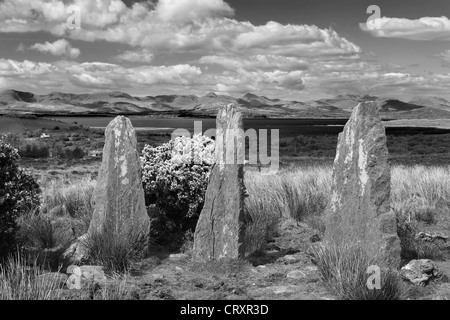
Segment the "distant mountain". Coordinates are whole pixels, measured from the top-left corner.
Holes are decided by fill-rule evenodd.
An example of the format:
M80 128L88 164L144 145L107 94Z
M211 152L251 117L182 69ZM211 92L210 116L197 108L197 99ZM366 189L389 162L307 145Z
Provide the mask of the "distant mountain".
M52 115L113 115L117 114L134 115L165 114L164 115L187 117L214 117L222 104L236 103L246 117L297 118L348 118L353 108L361 102L371 101L376 103L383 118L388 119L437 119L450 118L450 102L442 98L430 97L418 97L406 102L397 99L365 95L361 96L349 94L339 95L335 97L302 102L268 98L251 93L246 94L238 98L226 95L221 95L211 92L203 96L187 95L166 95L137 97L121 92L108 92L88 94L78 94L55 92L45 95L36 95L32 93L13 90L0 91L0 114L17 113L21 114Z

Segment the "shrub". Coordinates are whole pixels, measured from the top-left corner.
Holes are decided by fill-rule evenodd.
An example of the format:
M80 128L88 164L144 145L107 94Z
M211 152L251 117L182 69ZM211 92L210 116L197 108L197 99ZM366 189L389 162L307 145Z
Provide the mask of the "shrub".
M354 245L345 245L339 246L328 244L313 247L313 256L318 268L321 280L330 290L341 299L346 300L398 300L404 297L405 288L399 275L395 270L384 268L381 269L381 289L369 289L367 285L369 274L367 273L368 267L379 263L377 257L369 257L364 249Z
M14 250L16 246L18 226L17 223L17 218L20 214L29 210L39 205L39 200L38 193L40 192L39 187L35 180L30 176L20 170L17 164L17 160L19 157L17 150L13 148L8 144L3 143L0 138L0 231L0 258L6 257L10 252Z
M441 247L437 244L430 242L425 241L422 239L416 237L419 231L418 222L403 214L397 212L397 232L400 239L401 249L401 255L402 259L408 261L414 259L427 259L438 260L443 258L443 252Z
M49 147L43 144L36 144L32 143L34 144L26 144L25 147L21 148L19 151L19 153L21 157L34 158L48 158L50 154L49 149Z
M143 181L146 197L146 205L156 204L157 212L155 219L152 225L152 236L157 240L173 242L177 241L174 235L179 237L184 235L187 231L193 231L204 203L204 199L211 167L213 163L214 141L204 135L195 135L191 138L185 137L179 137L156 148L146 145L142 151Z

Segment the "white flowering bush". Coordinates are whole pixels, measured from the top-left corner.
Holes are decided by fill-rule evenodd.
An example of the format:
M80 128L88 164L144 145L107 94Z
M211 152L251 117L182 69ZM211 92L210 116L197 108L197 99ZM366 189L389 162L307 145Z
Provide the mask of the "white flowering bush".
M143 150L141 159L143 170L143 183L145 191L147 205L155 204L159 212L152 228L154 232L159 233L155 237L162 238L169 233L184 233L194 229L204 202L204 198L211 168L214 162L214 141L206 136L198 134L191 137L178 137L158 147L146 145Z
M19 157L17 149L4 142L3 138L0 135L0 260L5 257L16 248L17 234L18 228L17 219L19 215L39 205L39 194L40 190L38 185L32 176L28 175L19 169L17 162Z

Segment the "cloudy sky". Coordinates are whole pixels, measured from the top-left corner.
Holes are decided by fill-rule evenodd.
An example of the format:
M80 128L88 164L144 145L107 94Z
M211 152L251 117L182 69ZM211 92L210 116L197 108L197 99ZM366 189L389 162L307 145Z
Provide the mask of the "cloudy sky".
M238 96L250 92L276 98L306 100L334 96L338 94L370 94L408 99L417 96L436 96L450 99L450 19L450 0L338 0L161 0L157 1L93 0L0 0L0 89L13 89L44 93L55 91L68 92L122 91L137 95L178 94L204 95L208 92ZM373 3L380 8L379 19L376 11L366 12Z

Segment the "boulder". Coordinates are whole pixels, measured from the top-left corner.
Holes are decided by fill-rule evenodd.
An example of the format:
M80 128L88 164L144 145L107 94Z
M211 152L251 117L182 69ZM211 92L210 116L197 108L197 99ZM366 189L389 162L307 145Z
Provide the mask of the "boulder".
M355 107L350 118L345 127L343 132L339 134L338 144L333 167L331 191L331 199L326 215L326 227L324 240L335 245L353 244L364 247L370 257L380 257L379 261L388 265L398 267L400 263L400 242L397 232L396 216L390 209L390 197L391 179L386 142L385 128L380 119L376 103L366 102Z
M242 115L233 104L220 108L216 121L216 147L215 154L216 160L211 172L205 198L205 202L197 224L194 239L193 258L197 261L203 261L225 259L235 259L245 256L244 242L246 218L244 202L245 194L243 162L241 155L244 150L244 136Z
M86 234L81 236L66 249L62 255L63 268L69 266L69 265L80 264L86 261L88 254L88 250L86 245L87 243L87 239L88 235Z
M443 273L439 270L437 266L432 260L426 259L420 259L418 260L411 260L408 264L401 268L400 275L401 273L402 278L416 285L423 286L427 285L431 281L443 278Z
M144 190L142 184L140 159L137 149L136 135L130 120L124 116L119 116L110 122L105 132L105 143L102 162L92 203L94 208L92 219L89 227L88 234L101 233L106 230L119 237L131 237L143 232L149 233L150 221L145 207Z
M98 284L99 286L103 286L107 283L107 278L105 274L102 266L80 266L82 267L74 266L69 266L66 271L71 273L66 283L68 288L72 290L79 290L85 287L85 286Z

